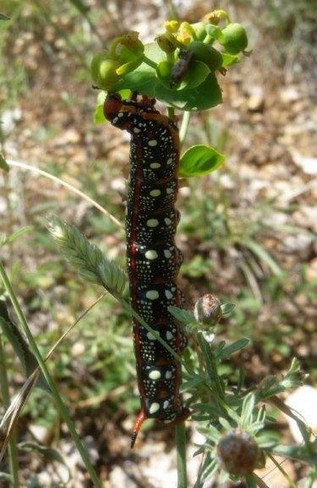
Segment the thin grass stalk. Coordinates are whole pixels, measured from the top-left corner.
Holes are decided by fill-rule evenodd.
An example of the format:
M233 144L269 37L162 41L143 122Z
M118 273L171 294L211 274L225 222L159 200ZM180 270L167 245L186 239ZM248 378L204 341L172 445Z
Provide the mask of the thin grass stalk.
M86 468L91 478L94 487L101 488L101 484L90 460L87 452L82 443L67 409L50 374L48 369L29 328L23 313L5 270L0 261L0 275L11 301L18 319L28 340L31 349L38 363L42 373L50 389L58 409L66 424Z
M20 168L24 170L30 171L42 176L53 181L58 184L66 188L88 202L88 203L92 205L109 218L114 224L123 229L123 224L119 221L111 214L94 200L84 193L72 185L61 179L41 169L23 162L7 159L6 161L8 165Z
M175 437L177 452L177 463L178 483L177 488L187 488L187 480L186 457L186 436L185 423L183 422L175 426Z
M37 366L31 375L27 379L17 395L15 396L14 401L10 403L0 423L0 429L3 429L6 425L6 437L1 445L0 458L0 465L4 456L10 436L16 422L20 415L21 411L27 400L32 390L39 380L41 370L39 366ZM53 346L47 354L44 360L47 361L62 341L69 333L97 303L101 301L106 294L106 293L98 298L91 306L82 313L79 317L62 335Z
M13 430L8 446L8 453L10 469L10 473L12 478L12 483L11 481L12 488L20 488L19 479L18 472L19 474L18 453L15 433ZM7 372L5 352L3 346L1 334L0 335L0 386L1 388L3 405L6 410L9 407L10 401L9 385Z

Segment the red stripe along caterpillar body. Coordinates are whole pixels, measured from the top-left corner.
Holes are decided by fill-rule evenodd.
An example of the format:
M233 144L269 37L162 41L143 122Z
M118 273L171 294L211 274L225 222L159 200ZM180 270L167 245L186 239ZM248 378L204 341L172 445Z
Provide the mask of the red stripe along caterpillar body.
M104 115L114 126L131 133L130 152L130 173L126 214L127 261L132 307L170 346L177 353L181 353L187 345L187 340L181 327L176 320L167 310L170 305L181 306L182 295L176 284L176 278L183 258L175 243L174 237L179 219L179 212L175 208L178 186L179 144L178 130L174 122L154 108L155 101L143 96L141 102L134 98L130 100L122 100L118 94L109 93L104 104ZM183 407L179 391L181 379L181 366L174 356L144 327L137 320L133 320L133 332L137 374L141 405L141 410L132 434L132 447L143 421L151 417L167 423L175 424L188 417L189 411Z

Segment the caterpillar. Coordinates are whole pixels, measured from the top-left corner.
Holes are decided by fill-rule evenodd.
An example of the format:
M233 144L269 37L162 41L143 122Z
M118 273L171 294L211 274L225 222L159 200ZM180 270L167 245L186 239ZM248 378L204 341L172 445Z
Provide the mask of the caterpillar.
M187 339L178 322L167 310L170 305L181 306L182 295L176 284L176 279L182 260L181 251L176 247L174 238L179 218L179 213L175 206L178 188L179 138L177 126L172 120L154 108L155 100L143 96L139 102L136 96L129 100L123 100L117 93L109 93L104 104L104 115L114 126L131 133L130 148L130 171L126 215L127 263L129 282L131 306L160 336L177 353L181 353L187 345ZM157 419L165 423L176 424L187 418L190 412L183 406L179 391L181 379L181 366L172 354L144 327L137 320L133 319L133 334L138 386L140 396L141 410L133 429L131 440L132 448L143 422L149 418Z

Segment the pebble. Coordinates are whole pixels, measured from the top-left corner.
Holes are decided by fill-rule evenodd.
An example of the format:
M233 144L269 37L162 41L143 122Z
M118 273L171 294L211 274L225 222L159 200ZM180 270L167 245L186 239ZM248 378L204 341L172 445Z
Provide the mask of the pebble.
M305 422L315 435L317 432L317 411L316 407L317 403L317 389L309 385L305 385L298 388L292 393L289 396L285 402L287 406L291 408L298 417ZM299 444L303 442L303 437L299 429L295 420L287 416L286 417L292 435L295 441Z
M1 129L4 135L7 135L15 129L16 123L20 120L21 120L22 115L22 111L18 108L14 108L16 109L4 111L1 115Z
M317 257L313 259L308 263L307 268L305 272L305 277L308 282L317 281Z
M304 173L308 175L317 175L317 158L315 157L309 156L305 156L293 148L292 150L291 148L291 154L294 162L297 166L301 168Z
M265 104L265 102L263 94L254 94L253 96L252 94L247 103L248 110L251 112L262 112L264 108Z
M285 248L288 253L295 253L299 256L301 260L305 260L309 258L312 242L313 244L314 238L312 234L306 233L299 233L296 235L289 235L285 237L284 242Z
M41 444L46 444L48 437L49 439L50 434L49 430L45 427L40 425L32 424L29 426L29 430L36 441Z

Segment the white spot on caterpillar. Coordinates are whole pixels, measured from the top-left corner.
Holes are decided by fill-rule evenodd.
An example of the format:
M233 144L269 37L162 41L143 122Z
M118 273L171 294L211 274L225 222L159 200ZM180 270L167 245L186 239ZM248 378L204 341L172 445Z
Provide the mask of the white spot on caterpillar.
M148 144L150 147L154 147L157 146L158 142L158 141L154 139L155 140L150 140L149 139Z
M150 332L147 333L147 338L151 341L155 341L156 339L152 333Z
M149 250L145 252L145 255L146 259L150 260L154 260L154 259L158 258L158 254L157 251L153 250Z
M164 255L167 259L171 258L172 255L170 251L168 250L164 250Z
M158 197L161 193L161 190L157 189L155 189L150 192L150 196L154 197Z
M170 403L169 400L165 400L167 401L164 401L163 405L163 409L166 410L169 406Z
M146 298L151 299L149 300L154 300L158 298L159 296L159 294L157 290L150 290L146 292Z
M166 334L166 339L169 341L173 338L173 334L169 331L167 331Z
M161 164L157 162L154 162L150 164L150 168L152 169L156 169L161 167Z
M167 161L167 165L168 165L172 164L173 160L173 158L169 158Z
M141 132L141 129L140 129L136 127L133 129L133 131L136 135L137 134Z
M151 414L155 414L160 408L160 404L155 402L153 403L152 404L149 409L149 413Z
M168 195L173 193L174 191L174 189L170 187L167 187L166 190L166 194Z
M149 219L146 223L147 226L153 228L159 225L159 221L156 219Z
M164 219L166 225L169 226L170 226L172 222L171 219L167 218Z
M161 377L161 372L158 370L154 370L149 373L149 378L155 381L156 380L160 379Z
M167 380L171 379L173 375L172 376L172 371L168 370L167 372L166 370L165 377Z
M124 113L122 112L118 112L118 117L123 117L124 115Z
M173 295L170 290L165 290L165 295L167 299L171 299L173 296Z

